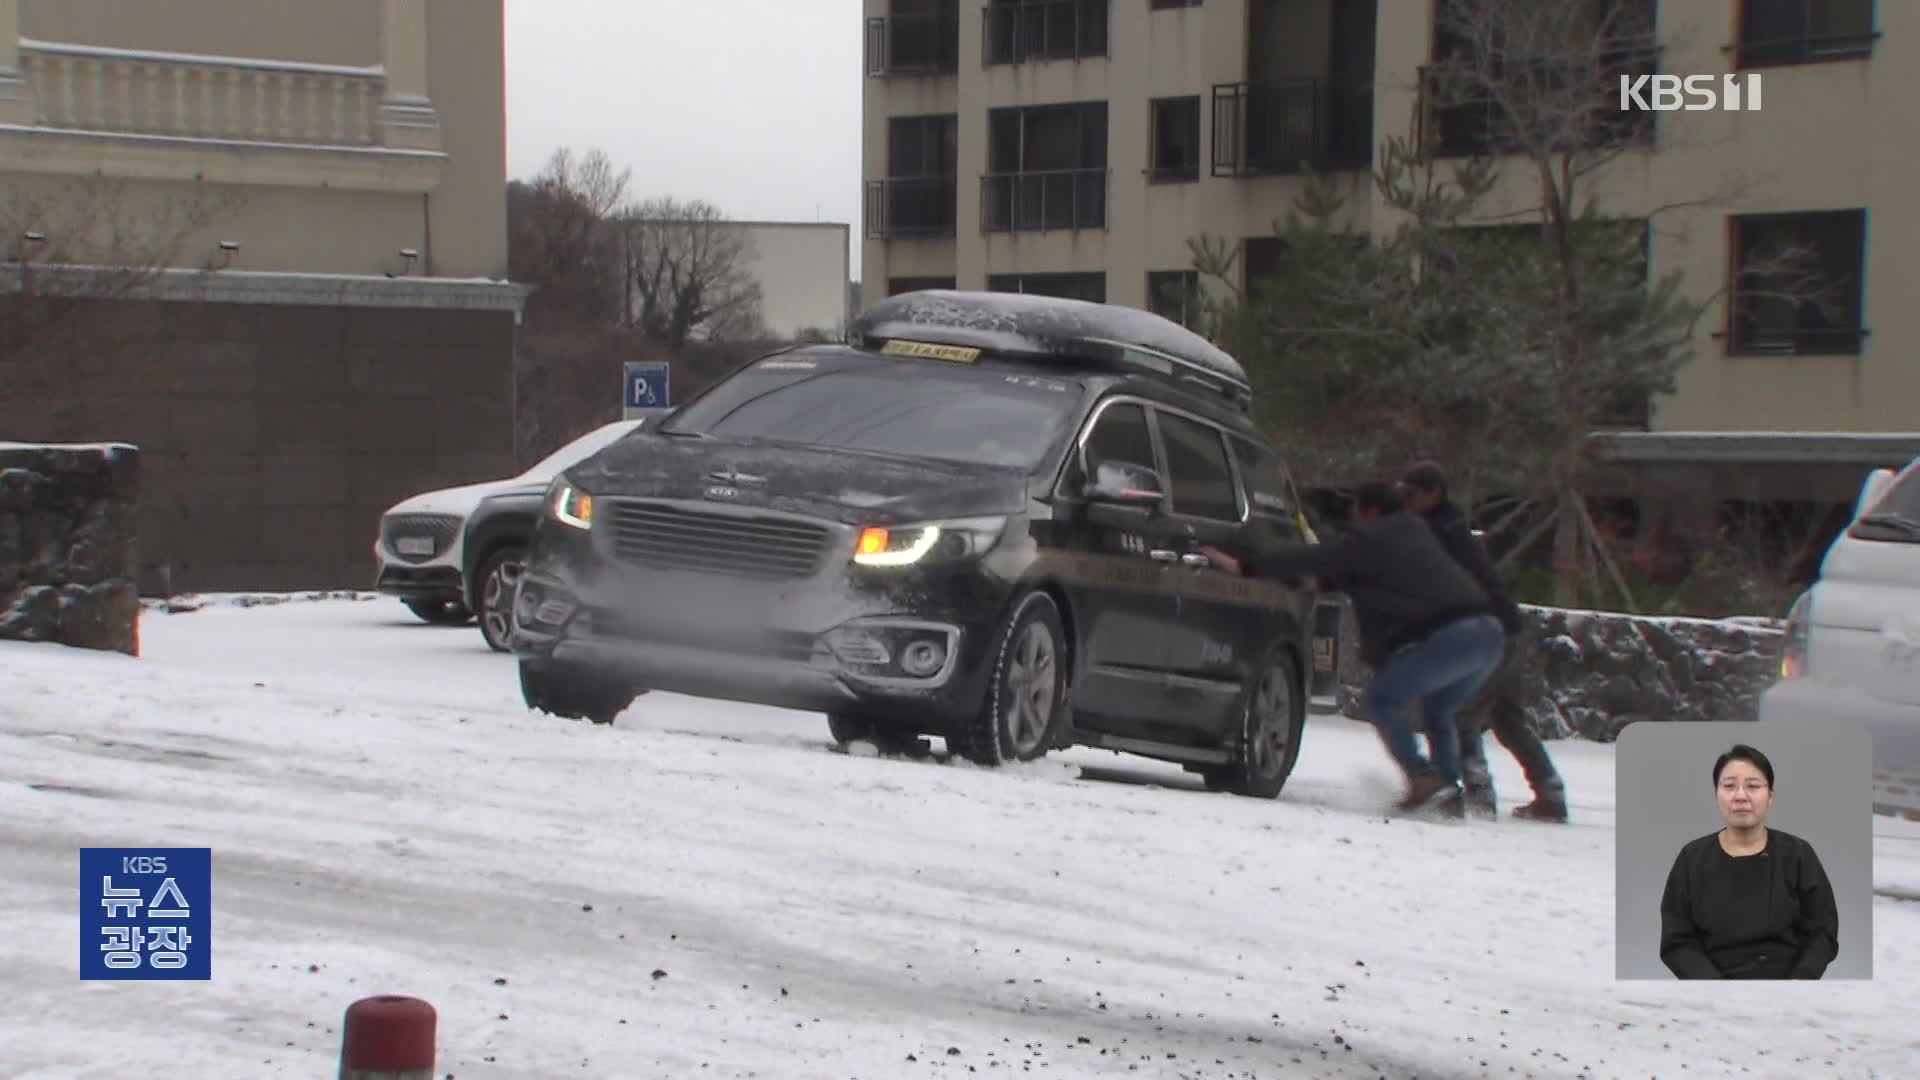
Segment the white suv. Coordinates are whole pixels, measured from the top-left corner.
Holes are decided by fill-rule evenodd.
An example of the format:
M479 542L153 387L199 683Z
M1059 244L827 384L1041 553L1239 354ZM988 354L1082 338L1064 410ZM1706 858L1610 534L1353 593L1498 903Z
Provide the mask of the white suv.
M1789 615L1780 680L1760 698L1761 723L1819 725L1837 722L1861 724L1873 734L1873 800L1877 812L1920 818L1920 458L1897 474L1881 469L1869 477L1856 504L1854 520L1827 552L1818 581L1795 602Z
M546 484L561 472L642 425L653 417L645 416L610 423L569 442L518 476L422 493L396 504L383 514L373 549L377 567L376 590L399 598L419 618L430 623L456 625L465 623L473 616L465 603L460 546L466 520L484 496L531 483Z

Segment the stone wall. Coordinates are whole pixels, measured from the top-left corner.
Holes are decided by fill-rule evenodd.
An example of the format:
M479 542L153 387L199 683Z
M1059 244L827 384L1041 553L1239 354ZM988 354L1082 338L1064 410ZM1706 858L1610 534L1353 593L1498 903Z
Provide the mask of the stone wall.
M1753 620L1717 621L1522 607L1530 625L1531 648L1522 696L1531 721L1543 738L1579 737L1611 742L1634 721L1700 721L1755 720L1758 698L1777 679L1782 630ZM1343 619L1339 657L1342 714L1361 719L1360 692L1369 674L1360 659L1354 620Z
M419 279L354 279L220 272L199 283L169 280L151 296L69 300L58 323L12 355L0 348L0 389L0 437L46 443L124 440L142 448L141 581L144 594L367 588L373 583L372 544L384 509L421 491L512 475L514 468L513 370L518 296L514 286Z
M135 581L139 455L136 448L122 444L93 446L0 443L0 639L50 641L81 647L137 654L140 601Z

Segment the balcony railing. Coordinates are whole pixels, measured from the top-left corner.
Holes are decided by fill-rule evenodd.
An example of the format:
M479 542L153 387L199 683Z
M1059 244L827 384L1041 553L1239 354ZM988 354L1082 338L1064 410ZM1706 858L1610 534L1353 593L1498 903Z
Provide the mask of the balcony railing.
M1090 230L1106 228L1109 175L1107 168L1074 169L987 174L981 178L981 220L983 233Z
M983 9L983 63L987 66L1104 57L1109 53L1109 0L1035 0L1023 3L991 3Z
M949 176L894 178L868 181L866 187L865 217L867 236L874 239L953 237L956 231L957 177Z
M145 52L23 40L20 64L32 88L40 126L133 134L332 146L372 146L384 141L377 111L386 86L382 69Z
M1219 84L1213 88L1212 109L1213 140L1212 172L1216 176L1245 176L1297 173L1308 167L1316 169L1363 169L1372 166L1374 93L1370 84L1306 80L1288 82Z
M866 22L866 72L871 77L926 76L956 73L958 69L959 43L959 17L956 9L942 12L871 17Z
M1510 152L1525 146L1546 145L1556 152L1651 141L1655 134L1654 112L1620 107L1620 80L1659 72L1660 48L1647 43L1619 47L1601 56L1599 64L1575 62L1508 63L1506 76L1516 85L1513 112L1483 94L1460 87L1445 67L1420 68L1423 122L1440 156L1487 156Z

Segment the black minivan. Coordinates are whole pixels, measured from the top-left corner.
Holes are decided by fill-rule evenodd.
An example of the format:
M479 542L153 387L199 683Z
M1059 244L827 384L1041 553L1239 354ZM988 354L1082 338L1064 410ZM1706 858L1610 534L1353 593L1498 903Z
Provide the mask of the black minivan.
M1269 798L1279 793L1297 758L1304 724L1315 596L1306 586L1245 579L1212 567L1196 547L1253 538L1312 539L1296 489L1278 455L1249 418L1250 385L1239 364L1193 332L1137 309L1015 294L933 291L900 295L871 306L851 324L848 343L787 348L743 366L670 415L574 466L552 484L519 587L511 643L529 708L608 724L642 692L656 690L825 712L835 739L904 747L929 734L981 765L1030 760L1057 748L1082 744L1182 763L1216 789Z

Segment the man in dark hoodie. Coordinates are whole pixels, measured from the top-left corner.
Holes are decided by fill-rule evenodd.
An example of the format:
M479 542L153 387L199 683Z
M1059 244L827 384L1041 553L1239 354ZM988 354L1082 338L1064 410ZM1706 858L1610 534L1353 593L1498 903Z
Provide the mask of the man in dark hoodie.
M1422 461L1407 469L1400 485L1410 508L1424 516L1444 547L1492 598L1494 609L1508 636L1502 664L1486 683L1479 698L1462 711L1460 722L1461 766L1468 808L1490 816L1496 813L1495 794L1484 750L1484 730L1490 725L1498 741L1521 764L1535 799L1514 809L1514 817L1564 823L1568 816L1564 784L1541 738L1529 722L1522 700L1522 682L1530 654L1527 624L1517 604L1510 598L1495 564L1464 514L1450 500L1445 472L1436 462Z
M1433 807L1455 815L1463 813L1455 713L1470 701L1500 661L1505 637L1487 593L1451 558L1423 519L1409 511L1393 485L1374 481L1358 489L1355 526L1322 544L1271 546L1237 555L1204 546L1199 550L1225 571L1272 579L1316 578L1347 595L1359 625L1362 657L1375 672L1364 697L1371 718L1408 780L1401 810ZM1410 710L1417 705L1426 721L1431 762L1419 753L1411 728Z

